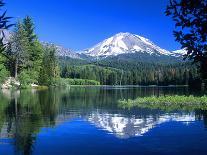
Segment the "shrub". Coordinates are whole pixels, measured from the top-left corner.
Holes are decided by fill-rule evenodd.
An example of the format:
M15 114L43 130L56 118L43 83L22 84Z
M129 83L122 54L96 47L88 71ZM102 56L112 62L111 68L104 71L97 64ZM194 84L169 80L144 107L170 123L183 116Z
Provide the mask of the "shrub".
M23 88L27 88L31 87L31 84L35 82L33 78L31 77L34 77L32 72L28 71L23 71L19 74L18 78L20 82L20 87Z
M71 79L65 78L67 79L61 78L56 78L54 79L53 80L53 81L51 85L52 86L66 87L72 85L100 85L100 82L94 80L80 79Z
M0 64L0 84L4 82L7 76L8 78L9 74L9 73L3 64Z

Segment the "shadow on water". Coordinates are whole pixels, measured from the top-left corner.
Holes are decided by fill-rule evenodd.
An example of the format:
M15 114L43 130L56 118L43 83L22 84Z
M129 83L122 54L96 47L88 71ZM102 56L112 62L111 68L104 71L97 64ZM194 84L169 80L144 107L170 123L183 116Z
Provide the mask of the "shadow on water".
M41 128L46 127L54 127L62 122L77 118L81 118L93 124L98 128L101 128L116 135L119 138L127 138L143 134L158 124L172 120L182 120L186 121L195 120L202 120L207 128L207 111L195 111L191 113L181 112L167 113L163 111L144 109L139 109L125 110L118 108L117 103L119 99L134 99L138 97L155 95L157 96L171 94L187 95L191 94L185 86L184 88L178 87L164 87L160 88L154 87L72 87L67 89L54 89L38 91L32 90L11 91L5 90L0 93L0 142L7 139L13 139L9 141L15 148L14 152L17 154L31 154L35 148L33 144L35 143L38 133L41 132Z

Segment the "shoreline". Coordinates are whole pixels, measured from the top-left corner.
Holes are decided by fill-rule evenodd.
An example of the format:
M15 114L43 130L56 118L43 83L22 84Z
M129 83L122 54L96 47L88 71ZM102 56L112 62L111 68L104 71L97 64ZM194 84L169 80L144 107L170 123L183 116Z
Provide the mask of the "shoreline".
M121 88L123 87L127 88L125 87L132 88L172 88L187 87L187 88L190 86L186 85L172 85L164 86L150 85L144 86L146 85L76 85L60 86L42 86L37 85L33 86L28 86L28 88L19 88L19 85L18 87L14 86L9 88L2 88L1 86L1 90L17 90L32 89L40 90L52 88L60 88L75 87L108 87Z

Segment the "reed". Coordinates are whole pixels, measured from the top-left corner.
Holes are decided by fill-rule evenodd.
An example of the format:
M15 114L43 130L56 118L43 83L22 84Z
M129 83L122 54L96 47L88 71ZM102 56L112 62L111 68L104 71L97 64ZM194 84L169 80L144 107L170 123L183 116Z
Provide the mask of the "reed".
M127 108L129 109L135 107L143 108L158 109L170 111L179 110L202 110L207 110L207 96L204 95L204 96L199 97L191 95L189 96L183 96L176 95L172 96L161 96L157 97L155 96L145 97L141 97L134 100L120 100L119 103L119 107L124 108L124 109Z

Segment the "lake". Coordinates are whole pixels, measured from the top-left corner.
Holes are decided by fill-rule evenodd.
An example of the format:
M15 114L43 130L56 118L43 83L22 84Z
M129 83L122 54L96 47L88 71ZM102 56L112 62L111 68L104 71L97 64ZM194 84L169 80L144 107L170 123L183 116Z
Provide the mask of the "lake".
M121 109L118 105L118 100L123 99L134 99L139 97L155 95L172 94L187 95L192 94L199 95L199 92L194 93L189 91L187 87L129 87L73 87L62 89L36 90L28 90L16 91L2 90L0 93L0 155L26 154L43 155L57 154L61 155L68 154L76 155L80 154L89 155L117 155L124 154L128 155L147 154L186 154L190 155L207 154L207 112L202 110L192 111L176 111L170 112L157 110L133 108L134 109Z

